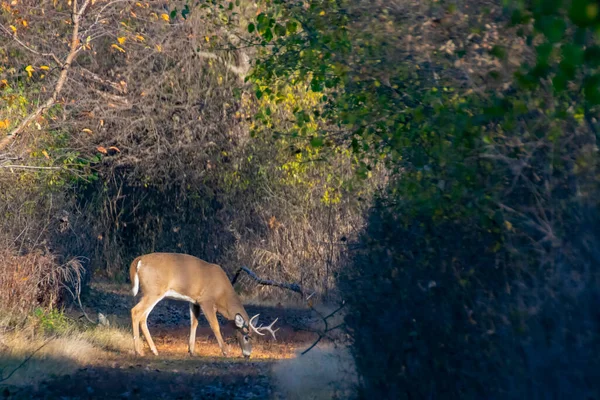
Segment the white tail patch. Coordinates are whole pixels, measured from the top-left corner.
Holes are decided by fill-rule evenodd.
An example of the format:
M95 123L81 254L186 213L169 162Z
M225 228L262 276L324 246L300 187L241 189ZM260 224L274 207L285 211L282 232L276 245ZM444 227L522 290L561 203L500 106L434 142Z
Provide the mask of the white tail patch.
M134 297L138 294L139 288L139 281L138 272L141 266L141 260L139 260L136 269L136 273L134 277L133 285L132 290L132 294Z

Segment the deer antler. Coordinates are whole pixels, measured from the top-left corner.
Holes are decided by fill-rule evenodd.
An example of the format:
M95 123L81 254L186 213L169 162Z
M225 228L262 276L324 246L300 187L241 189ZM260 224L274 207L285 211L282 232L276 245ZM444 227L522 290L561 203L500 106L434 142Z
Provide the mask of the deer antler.
M258 318L259 314L257 314L250 319L249 324L252 330L256 333L264 337L264 333L261 332L264 331L270 332L274 339L275 341L276 339L275 332L280 329L278 328L274 330L272 329L273 325L277 322L278 318L277 318L269 325L265 327L261 326L257 327L253 324L253 321Z

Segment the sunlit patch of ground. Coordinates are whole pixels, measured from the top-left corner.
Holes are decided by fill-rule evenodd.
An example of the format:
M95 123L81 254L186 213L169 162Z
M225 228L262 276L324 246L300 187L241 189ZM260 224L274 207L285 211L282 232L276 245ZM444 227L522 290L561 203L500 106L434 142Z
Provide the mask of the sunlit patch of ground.
M285 359L295 357L297 351L306 347L315 339L315 335L309 332L295 331L285 327L276 332L277 340L273 340L271 337L254 335L252 341L253 346L251 359L274 360ZM189 328L165 329L149 327L150 331L160 356L178 357L183 356L188 357L188 346ZM195 357L223 357L212 331L207 327L200 327L197 332L195 350ZM243 358L241 351L230 329L223 328L222 333L229 348L228 358ZM155 357L150 351L147 345L144 346L145 357Z
M272 368L277 363L291 361L315 341L317 335L303 330L311 320L310 310L275 303L267 305L245 303L249 315L260 314L260 323L267 324L277 318L277 341L267 333L263 336L253 335L253 351L250 359L243 358L232 327L220 318L221 331L230 351L227 357L222 356L216 339L205 318L201 317L196 337L195 356L188 355L188 340L190 332L189 309L186 303L167 300L156 306L149 318L149 329L159 352L159 356L152 355L142 335L145 357L134 355L130 311L139 299L132 298L127 285L92 285L92 292L83 300L87 314L92 318L97 318L97 313L102 312L111 323L111 327L91 327L82 331L68 332L38 353L21 368L8 383L8 398L53 398L70 397L71 393L90 394L90 398L191 398L221 398L225 399L270 398L281 398L272 384ZM15 332L11 340L3 339L8 346L0 347L0 366L9 371L40 345L43 339L31 333ZM71 319L80 321L84 320L81 310L74 308L67 313Z

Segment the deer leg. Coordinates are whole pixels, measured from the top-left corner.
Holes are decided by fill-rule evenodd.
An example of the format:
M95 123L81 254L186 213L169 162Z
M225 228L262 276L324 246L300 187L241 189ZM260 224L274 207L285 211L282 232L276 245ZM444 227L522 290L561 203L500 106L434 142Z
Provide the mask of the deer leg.
M141 322L148 309L152 309L149 307L154 307L155 302L156 304L156 299L144 295L137 305L132 308L131 313L133 333L134 347L135 351L138 355L142 356L144 355L143 346L140 340L139 334Z
M140 311L138 313L138 318L141 329L146 340L151 350L154 355L158 355L156 347L150 334L147 324L147 319L150 313L155 306L163 297L144 297L138 306L143 303L143 307L140 307Z
M134 350L137 355L142 356L144 355L139 336L140 324L139 316L140 308L142 301L140 301L137 305L132 308L131 313L133 333Z
M212 330L215 335L218 342L220 348L224 356L227 356L227 352L220 330L220 326L219 326L216 314L216 310L213 304L201 304L201 308Z
M189 303L190 310L191 328L190 332L189 343L189 353L192 357L194 354L195 342L199 316L200 312L200 308L197 304Z

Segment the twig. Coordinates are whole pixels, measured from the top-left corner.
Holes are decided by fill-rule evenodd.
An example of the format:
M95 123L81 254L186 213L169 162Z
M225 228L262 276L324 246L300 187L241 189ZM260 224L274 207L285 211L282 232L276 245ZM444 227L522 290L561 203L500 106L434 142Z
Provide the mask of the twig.
M85 311L83 307L80 299L79 290L77 290L77 296L72 292L70 288L67 286L63 284L63 288L65 288L73 298L73 300L77 300L79 307L82 312L84 317L91 323L95 325L98 324L90 318Z
M62 68L63 64L54 53L44 53L36 50L30 47L19 39L16 34L11 34L11 33L4 25L0 24L0 28L16 42L24 48L29 51L37 55L39 55L45 57L50 57Z
M34 351L26 358L15 368L5 377L0 377L0 382L3 382L7 380L17 371L21 368L39 351L49 343L56 338L52 337L51 337L39 347Z
M59 170L62 168L60 167L46 167L40 166L20 165L6 164L4 165L0 165L0 168L6 168L23 169L27 169L46 170Z
M324 330L320 332L316 332L318 335L318 337L313 344L301 353L301 355L304 355L314 348L328 333L343 326L344 324L343 322L331 328L329 327L328 320L342 309L345 307L346 303L342 301L342 305L330 313L326 317L318 311L309 303L309 307L318 315L320 316L323 321L324 325Z
M39 107L26 118L4 138L0 142L0 151L9 145L30 123L37 118L54 105L66 81L68 72L72 63L81 49L78 37L81 18L90 3L90 0L85 0L80 10L77 10L77 0L73 0L73 13L72 17L73 23L73 28L70 49L70 51L65 61L62 65L62 70L52 95L44 104Z
M226 61L225 58L216 54L211 52L201 51L197 51L196 53L199 57L204 58L214 59L220 62L229 70L238 76L239 78L243 80L247 73L249 68L240 67L232 64Z
M286 289L291 290L300 294L304 294L304 291L301 286L295 283L286 283L276 282L271 280L263 279L257 276L253 271L243 265L236 273L232 279L231 284L234 285L237 281L242 271L246 272L249 276L260 284L264 285L280 287Z

